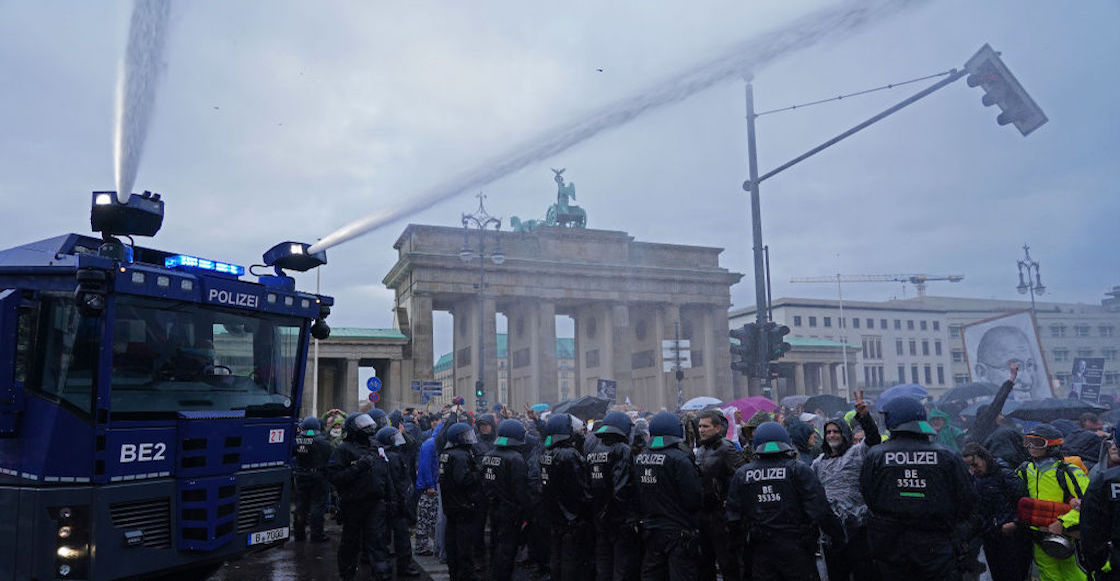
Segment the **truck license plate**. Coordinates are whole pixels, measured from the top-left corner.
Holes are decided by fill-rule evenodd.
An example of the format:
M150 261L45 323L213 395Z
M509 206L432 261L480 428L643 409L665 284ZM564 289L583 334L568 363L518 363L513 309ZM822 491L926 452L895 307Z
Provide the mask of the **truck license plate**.
M266 543L270 543L285 539L289 536L289 527L282 527L251 533L249 534L247 544L252 545Z

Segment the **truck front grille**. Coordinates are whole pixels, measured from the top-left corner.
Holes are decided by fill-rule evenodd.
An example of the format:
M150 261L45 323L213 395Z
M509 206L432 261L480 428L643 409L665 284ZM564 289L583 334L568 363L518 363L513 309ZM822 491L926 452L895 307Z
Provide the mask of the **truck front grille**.
M248 532L260 524L262 509L276 506L280 503L283 493L283 483L272 483L266 484L242 487L238 501L237 532L242 533Z
M158 498L123 502L110 505L111 519L114 527L126 530L141 530L143 534L142 546L154 548L171 548L171 521L170 498Z

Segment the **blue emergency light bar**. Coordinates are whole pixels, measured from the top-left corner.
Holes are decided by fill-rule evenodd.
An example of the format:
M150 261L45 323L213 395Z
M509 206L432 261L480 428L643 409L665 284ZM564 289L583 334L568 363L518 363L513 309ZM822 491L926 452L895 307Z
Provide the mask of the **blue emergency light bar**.
M236 276L240 276L244 274L245 268L241 266L187 255L176 255L165 259L165 267L171 269L189 269L210 271L218 273Z

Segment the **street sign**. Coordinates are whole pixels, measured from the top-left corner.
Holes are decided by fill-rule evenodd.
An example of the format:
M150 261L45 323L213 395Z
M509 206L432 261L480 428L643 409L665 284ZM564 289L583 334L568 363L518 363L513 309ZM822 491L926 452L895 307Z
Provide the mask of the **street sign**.
M375 403L379 401L380 393L376 391L374 391L369 394L368 398L371 403Z
M438 397L442 396L442 388L443 386L442 381L424 381L422 383L421 390L423 394L426 394L430 397Z
M412 381L411 382L411 390L414 391L421 391L422 382L418 380L414 380Z
M368 379L366 383L367 388L372 391L377 392L381 390L382 384L381 380L378 377L374 376Z

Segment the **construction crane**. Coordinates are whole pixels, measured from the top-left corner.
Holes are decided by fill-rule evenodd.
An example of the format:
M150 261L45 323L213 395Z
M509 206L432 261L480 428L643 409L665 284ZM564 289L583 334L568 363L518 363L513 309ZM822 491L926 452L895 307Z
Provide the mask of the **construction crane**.
M914 285L919 297L924 297L926 293L926 283L932 281L940 281L959 282L964 279L964 275L942 275L906 274L856 275L834 274L836 275L809 277L791 277L790 283L859 283L882 282L895 282L910 283Z

